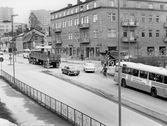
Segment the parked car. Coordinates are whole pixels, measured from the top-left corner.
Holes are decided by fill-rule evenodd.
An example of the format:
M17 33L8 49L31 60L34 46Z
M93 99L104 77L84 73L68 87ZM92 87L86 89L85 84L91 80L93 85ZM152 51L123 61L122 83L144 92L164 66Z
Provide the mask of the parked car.
M95 65L93 63L89 62L88 63L84 63L83 68L84 71L87 72L95 72Z
M27 58L28 60L30 51L29 49L24 49L22 53L23 58Z
M76 66L72 65L66 65L68 66L63 66L65 67L61 69L63 74L66 74L70 76L70 75L74 75L78 76L80 72L77 68Z

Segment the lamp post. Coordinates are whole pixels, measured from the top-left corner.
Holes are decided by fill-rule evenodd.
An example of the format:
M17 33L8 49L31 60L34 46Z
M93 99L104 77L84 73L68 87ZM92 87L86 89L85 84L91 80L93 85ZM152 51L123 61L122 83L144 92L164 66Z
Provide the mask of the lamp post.
M13 42L12 43L13 47L12 45L13 58L13 79L14 83L13 81L15 87L15 63L14 58L15 52L14 39L13 41L14 36L13 31L13 18L14 16L18 16L16 13L15 15L11 15L11 19L12 27L12 40Z
M137 35L137 40L139 37L139 33L141 29L144 29L145 31L146 27L144 25L142 28L141 26L138 30ZM138 61L139 53L139 40L137 43L137 59Z
M119 121L118 119L119 123L118 121L119 126L121 126L121 83L120 79L121 75L120 60L120 0L118 0L118 86L119 84L118 93L118 99L119 103L118 107L118 111Z

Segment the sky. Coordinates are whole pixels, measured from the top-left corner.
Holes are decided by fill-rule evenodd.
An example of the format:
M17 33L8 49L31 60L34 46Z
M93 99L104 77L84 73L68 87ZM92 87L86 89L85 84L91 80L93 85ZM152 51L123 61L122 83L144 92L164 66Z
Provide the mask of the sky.
M28 20L31 10L41 10L39 9L51 10L55 11L65 7L69 4L71 4L75 5L77 2L77 0L0 0L0 7L9 7L13 8L14 14L18 14L18 16L14 18L14 21L20 23L28 23Z

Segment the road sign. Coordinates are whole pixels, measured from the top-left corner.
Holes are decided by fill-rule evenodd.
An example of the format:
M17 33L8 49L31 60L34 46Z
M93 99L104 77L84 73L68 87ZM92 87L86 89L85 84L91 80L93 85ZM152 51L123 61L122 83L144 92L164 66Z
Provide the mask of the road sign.
M0 62L3 62L4 61L3 57L0 57Z
M12 57L9 57L9 60L12 60Z

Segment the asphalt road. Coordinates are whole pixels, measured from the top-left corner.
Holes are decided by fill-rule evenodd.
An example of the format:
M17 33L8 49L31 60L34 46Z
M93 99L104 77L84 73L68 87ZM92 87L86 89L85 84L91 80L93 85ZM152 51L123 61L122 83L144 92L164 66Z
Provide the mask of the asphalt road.
M26 59L20 59L18 58L16 65L16 78L23 80L24 83L30 84L36 88L49 94L65 102L68 102L69 105L74 106L80 110L82 110L87 113L88 113L101 121L104 122L109 125L114 124L112 125L117 125L117 119L118 121L117 112L118 114L117 106L116 104L112 102L93 94L80 88L79 88L59 79L55 79L55 78L48 75L46 75L40 72L41 71L46 70L40 66L33 65L29 64L28 63ZM56 74L60 76L66 77L82 83L86 84L95 88L105 89L105 91L108 91L116 95L118 94L118 87L111 77L107 78L103 78L102 75L98 74L80 72L82 73L77 77L70 77L61 74L61 70L59 69L50 69L50 71L52 71ZM137 113L127 109L123 107L123 124L128 126L132 125L137 124L140 126L151 125L157 126L161 125L154 121ZM149 96L149 95L134 91L130 89L123 89L123 97L127 92L127 94L130 92L135 94L128 94L131 96L135 96L134 101L137 99L144 100L140 97L143 95L144 97L153 98ZM2 65L6 71L8 71L12 76L12 66L8 66L9 62L10 61L6 60L4 65ZM70 101L69 94L73 94L71 92L74 92L72 97ZM160 100L162 99L155 99L154 97L154 101ZM82 108L81 106L79 103L82 103ZM92 109L94 113L96 114L92 114ZM82 70L82 66L78 66L81 68ZM61 89L57 89L58 86ZM71 91L69 93L69 88ZM47 83L47 87L46 89L46 85ZM50 91L54 89L54 91ZM79 96L78 98L75 96ZM100 110L99 112L96 110ZM164 102L163 99L162 102ZM92 102L89 101L94 101ZM161 109L163 108L158 108Z

